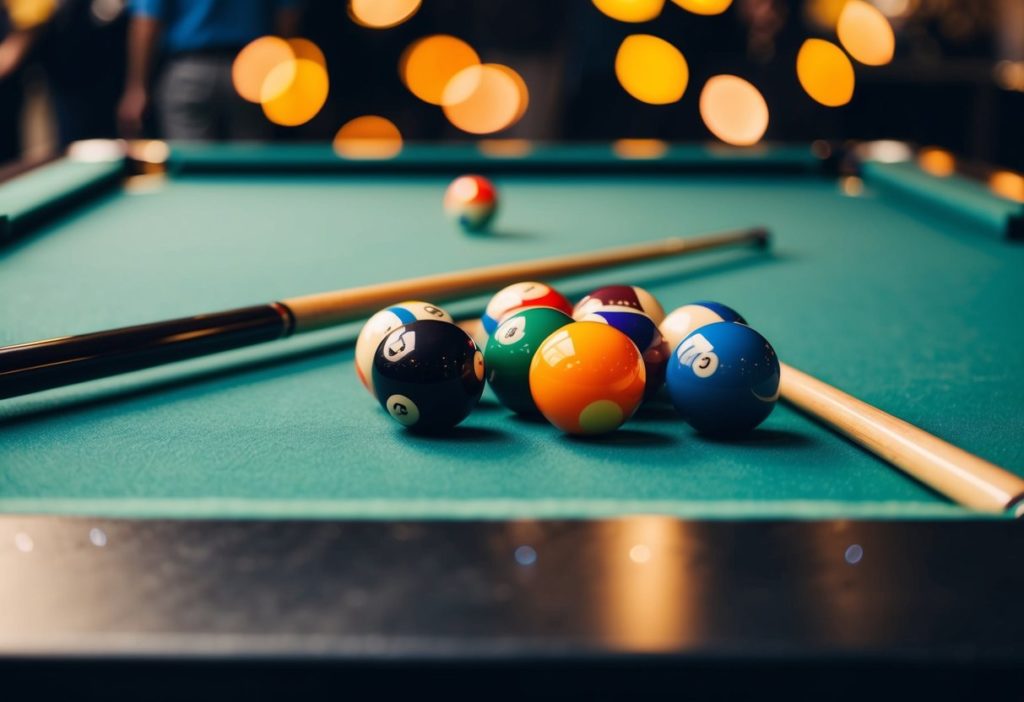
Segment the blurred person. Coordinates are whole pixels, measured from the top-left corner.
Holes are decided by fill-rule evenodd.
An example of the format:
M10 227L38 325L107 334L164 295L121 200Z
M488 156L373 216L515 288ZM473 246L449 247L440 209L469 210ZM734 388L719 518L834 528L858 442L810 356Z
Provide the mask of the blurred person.
M56 117L57 137L62 148L74 141L95 138L113 138L117 136L116 107L123 88L126 19L123 0L60 0L57 9L47 23L39 44L39 60L45 71Z
M240 49L259 36L271 34L287 37L295 35L300 16L296 0L132 0L130 6L132 14L128 31L126 85L118 109L118 124L123 137L134 138L142 134L144 115L151 102L150 82L159 47L165 59L160 78L156 81L155 104L158 125L163 137L174 140L204 141L229 139L260 140L271 137L272 127L258 106L247 102L237 95L231 79L232 62Z
M39 27L52 13L55 0L4 0L0 5L0 164L19 158L21 150L21 117L24 101L22 78L22 69L27 61L38 38Z

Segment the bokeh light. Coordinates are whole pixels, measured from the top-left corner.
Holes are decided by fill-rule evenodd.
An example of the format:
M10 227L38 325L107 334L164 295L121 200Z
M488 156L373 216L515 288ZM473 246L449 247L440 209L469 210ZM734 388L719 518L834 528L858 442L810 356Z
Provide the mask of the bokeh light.
M690 12L701 15L716 15L722 13L732 5L732 0L672 0L675 4Z
M659 139L647 138L626 138L615 140L612 145L613 154L622 159L633 160L651 160L661 158L667 154L669 146L667 142Z
M897 163L912 160L913 156L913 149L905 142L894 140L876 140L859 144L855 147L853 152L859 160L883 163Z
M518 109L512 121L513 124L519 121L525 114L529 105L529 92L528 87L524 79L519 73L507 66L500 64L489 64L493 67L505 73L514 83L519 94Z
M522 115L520 85L511 75L512 69L494 64L483 64L465 68L454 76L445 87L442 97L443 110L449 121L460 130L474 134L488 134L500 131L510 126Z
M326 69L326 60L324 55L320 48L313 42L304 38L290 38L287 42L292 51L295 58L313 61Z
M833 107L845 105L852 99L855 81L852 63L839 47L825 40L812 38L805 41L798 52L796 69L800 84L811 98L823 105Z
M862 0L849 0L842 10L837 23L837 34L840 42L852 58L865 65L878 66L887 64L892 60L895 48L895 39L892 27L886 17L876 8Z
M805 18L811 25L823 30L830 30L834 29L843 8L848 0L807 0L803 6L803 13Z
M737 76L725 74L714 76L707 81L701 93L699 103L701 117L707 127L717 138L726 143L738 146L747 146L755 144L763 137L769 122L769 110L764 98L758 89L747 81Z
M57 9L57 0L7 0L3 4L3 9L12 27L19 30L30 30L48 21L53 15Z
M142 163L153 164L161 164L166 163L170 156L170 148L166 142L159 140L135 140L128 143L128 154L134 160Z
M918 164L921 169L930 174L939 177L947 177L953 175L956 169L956 160L952 153L944 149L933 147L927 147L920 150L918 157Z
M291 45L284 39L273 36L263 36L252 41L239 52L232 65L232 80L236 91L245 100L255 103L261 102L263 86L271 72L283 65L289 66L284 70L292 72L291 78L278 74L276 81L288 84L294 77L295 64L294 66L295 53Z
M620 84L633 97L648 104L659 105L674 103L681 99L689 81L689 69L683 54L669 42L650 34L634 34L625 38L619 48L615 60L615 72Z
M309 121L320 111L327 99L329 88L328 76L324 67L308 59L299 59L276 66L269 74L263 84L261 92L261 102L264 113L271 122L283 126L298 126Z
M619 21L633 23L646 22L654 19L659 16L663 8L665 0L592 0L595 7L607 16Z
M453 36L441 34L421 38L409 46L401 56L399 71L401 79L410 91L421 100L436 105L441 105L445 87L457 73L471 66L480 65L479 57L475 50L465 42Z
M1024 177L1020 174L1005 170L999 170L992 173L989 177L989 186L993 193L1005 198L1018 202L1024 203Z
M533 149L533 142L527 139L515 138L504 138L502 139L483 139L478 142L477 146L479 150L483 155L494 158L521 158L530 154Z
M348 9L350 18L361 26L376 29L386 29L399 25L413 16L421 5L421 0L350 0Z
M333 146L336 153L340 156L353 159L382 159L391 158L399 154L402 148L402 134L394 123L384 117L373 115L366 115L352 119L341 127L334 137Z

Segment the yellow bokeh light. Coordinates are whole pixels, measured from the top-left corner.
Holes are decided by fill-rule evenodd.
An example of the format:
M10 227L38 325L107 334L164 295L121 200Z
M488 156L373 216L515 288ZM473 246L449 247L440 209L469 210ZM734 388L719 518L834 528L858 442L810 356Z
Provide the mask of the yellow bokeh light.
M465 42L453 36L440 34L429 36L416 41L407 48L400 59L400 76L407 87L415 96L426 102L436 105L441 105L445 87L457 73L471 66L479 65L480 61L477 52Z
M263 36L252 41L239 52L232 65L232 79L235 89L242 98L250 102L257 103L261 102L263 86L270 74L283 65L288 66L284 70L293 72L290 77L278 73L276 79L278 83L290 83L294 76L294 60L296 56L292 46L282 38L271 36Z
M952 153L946 150L935 147L922 148L918 155L918 165L924 171L932 175L939 177L947 177L953 175L956 169L956 160Z
M12 27L23 31L32 29L48 21L57 10L57 0L7 0L1 4L6 11L7 17Z
M807 0L803 7L803 12L806 19L813 25L822 30L830 30L834 28L845 4L848 0Z
M624 22L635 23L650 21L659 16L663 8L665 0L593 0L594 6L604 14L613 19Z
M701 15L715 15L723 13L731 4L733 0L672 0L675 4L690 12Z
M326 69L326 63L325 56L319 47L313 42L307 39L301 38L294 38L286 40L292 51L295 58L309 60L315 62Z
M274 68L264 82L261 94L261 101L264 113L269 120L281 126L298 126L311 120L320 110L326 101L329 89L328 75L324 67L308 59L297 59Z
M756 144L763 136L769 124L769 112L767 104L762 95L755 86L743 79L733 75L718 75L709 79L702 90L699 103L701 117L708 129L718 138L729 145L746 146Z
M667 41L649 34L635 34L625 38L618 50L615 61L615 72L620 84L633 97L648 104L661 105L677 102L685 91L689 77L688 65L681 52Z
M445 115L454 126L469 133L478 134L494 133L510 126L522 115L520 87L509 73L512 69L492 64L483 64L463 69L450 80L443 93L442 102Z
M1002 197L1019 202L1024 203L1024 177L1020 174L1004 170L1000 170L992 173L989 178L989 188L996 194Z
M362 26L375 29L384 29L396 26L404 22L413 16L421 5L421 0L349 0L349 15L353 21Z
M661 158L668 152L668 145L665 141L658 139L651 139L627 138L614 141L612 145L612 149L616 156L622 159L635 160L651 160Z
M844 7L839 17L836 30L840 42L852 58L865 65L878 66L887 64L892 60L895 48L895 39L893 30L887 18L877 9L862 0L850 0Z
M852 99L855 82L853 66L847 57L839 47L825 40L812 38L805 41L798 52L796 68L799 82L810 97L821 104L831 107L838 107L846 104Z
M402 139L401 132L394 123L384 117L373 115L367 115L352 119L341 127L333 139L334 151L340 156L353 159L381 159L395 157L402 150Z

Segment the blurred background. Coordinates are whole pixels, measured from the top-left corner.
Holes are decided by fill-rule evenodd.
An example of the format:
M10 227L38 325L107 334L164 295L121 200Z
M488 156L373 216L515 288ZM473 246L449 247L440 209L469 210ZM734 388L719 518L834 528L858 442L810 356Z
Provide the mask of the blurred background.
M507 147L523 139L585 141L627 139L731 142L897 139L947 150L971 160L1024 171L1024 0L274 0L0 0L0 161L45 157L75 140L112 137L302 140L376 146L402 141L502 139Z

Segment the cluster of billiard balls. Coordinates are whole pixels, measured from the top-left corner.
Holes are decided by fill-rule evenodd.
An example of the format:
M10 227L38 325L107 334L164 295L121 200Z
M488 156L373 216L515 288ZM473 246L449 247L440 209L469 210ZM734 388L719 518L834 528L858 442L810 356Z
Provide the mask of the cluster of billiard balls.
M630 419L643 402L657 398L666 388L668 398L688 423L701 433L727 435L752 430L770 414L778 398L780 366L772 345L731 308L715 302L694 302L667 314L650 292L636 286L616 285L596 289L573 305L552 287L538 282L522 282L504 288L491 299L481 320L486 336L475 340L442 309L426 302L403 302L375 313L363 328L356 343L356 368L359 378L394 420L415 431L434 432L450 429L466 418L479 401L486 382L503 405L522 415L541 415L562 431L578 436L611 432Z

